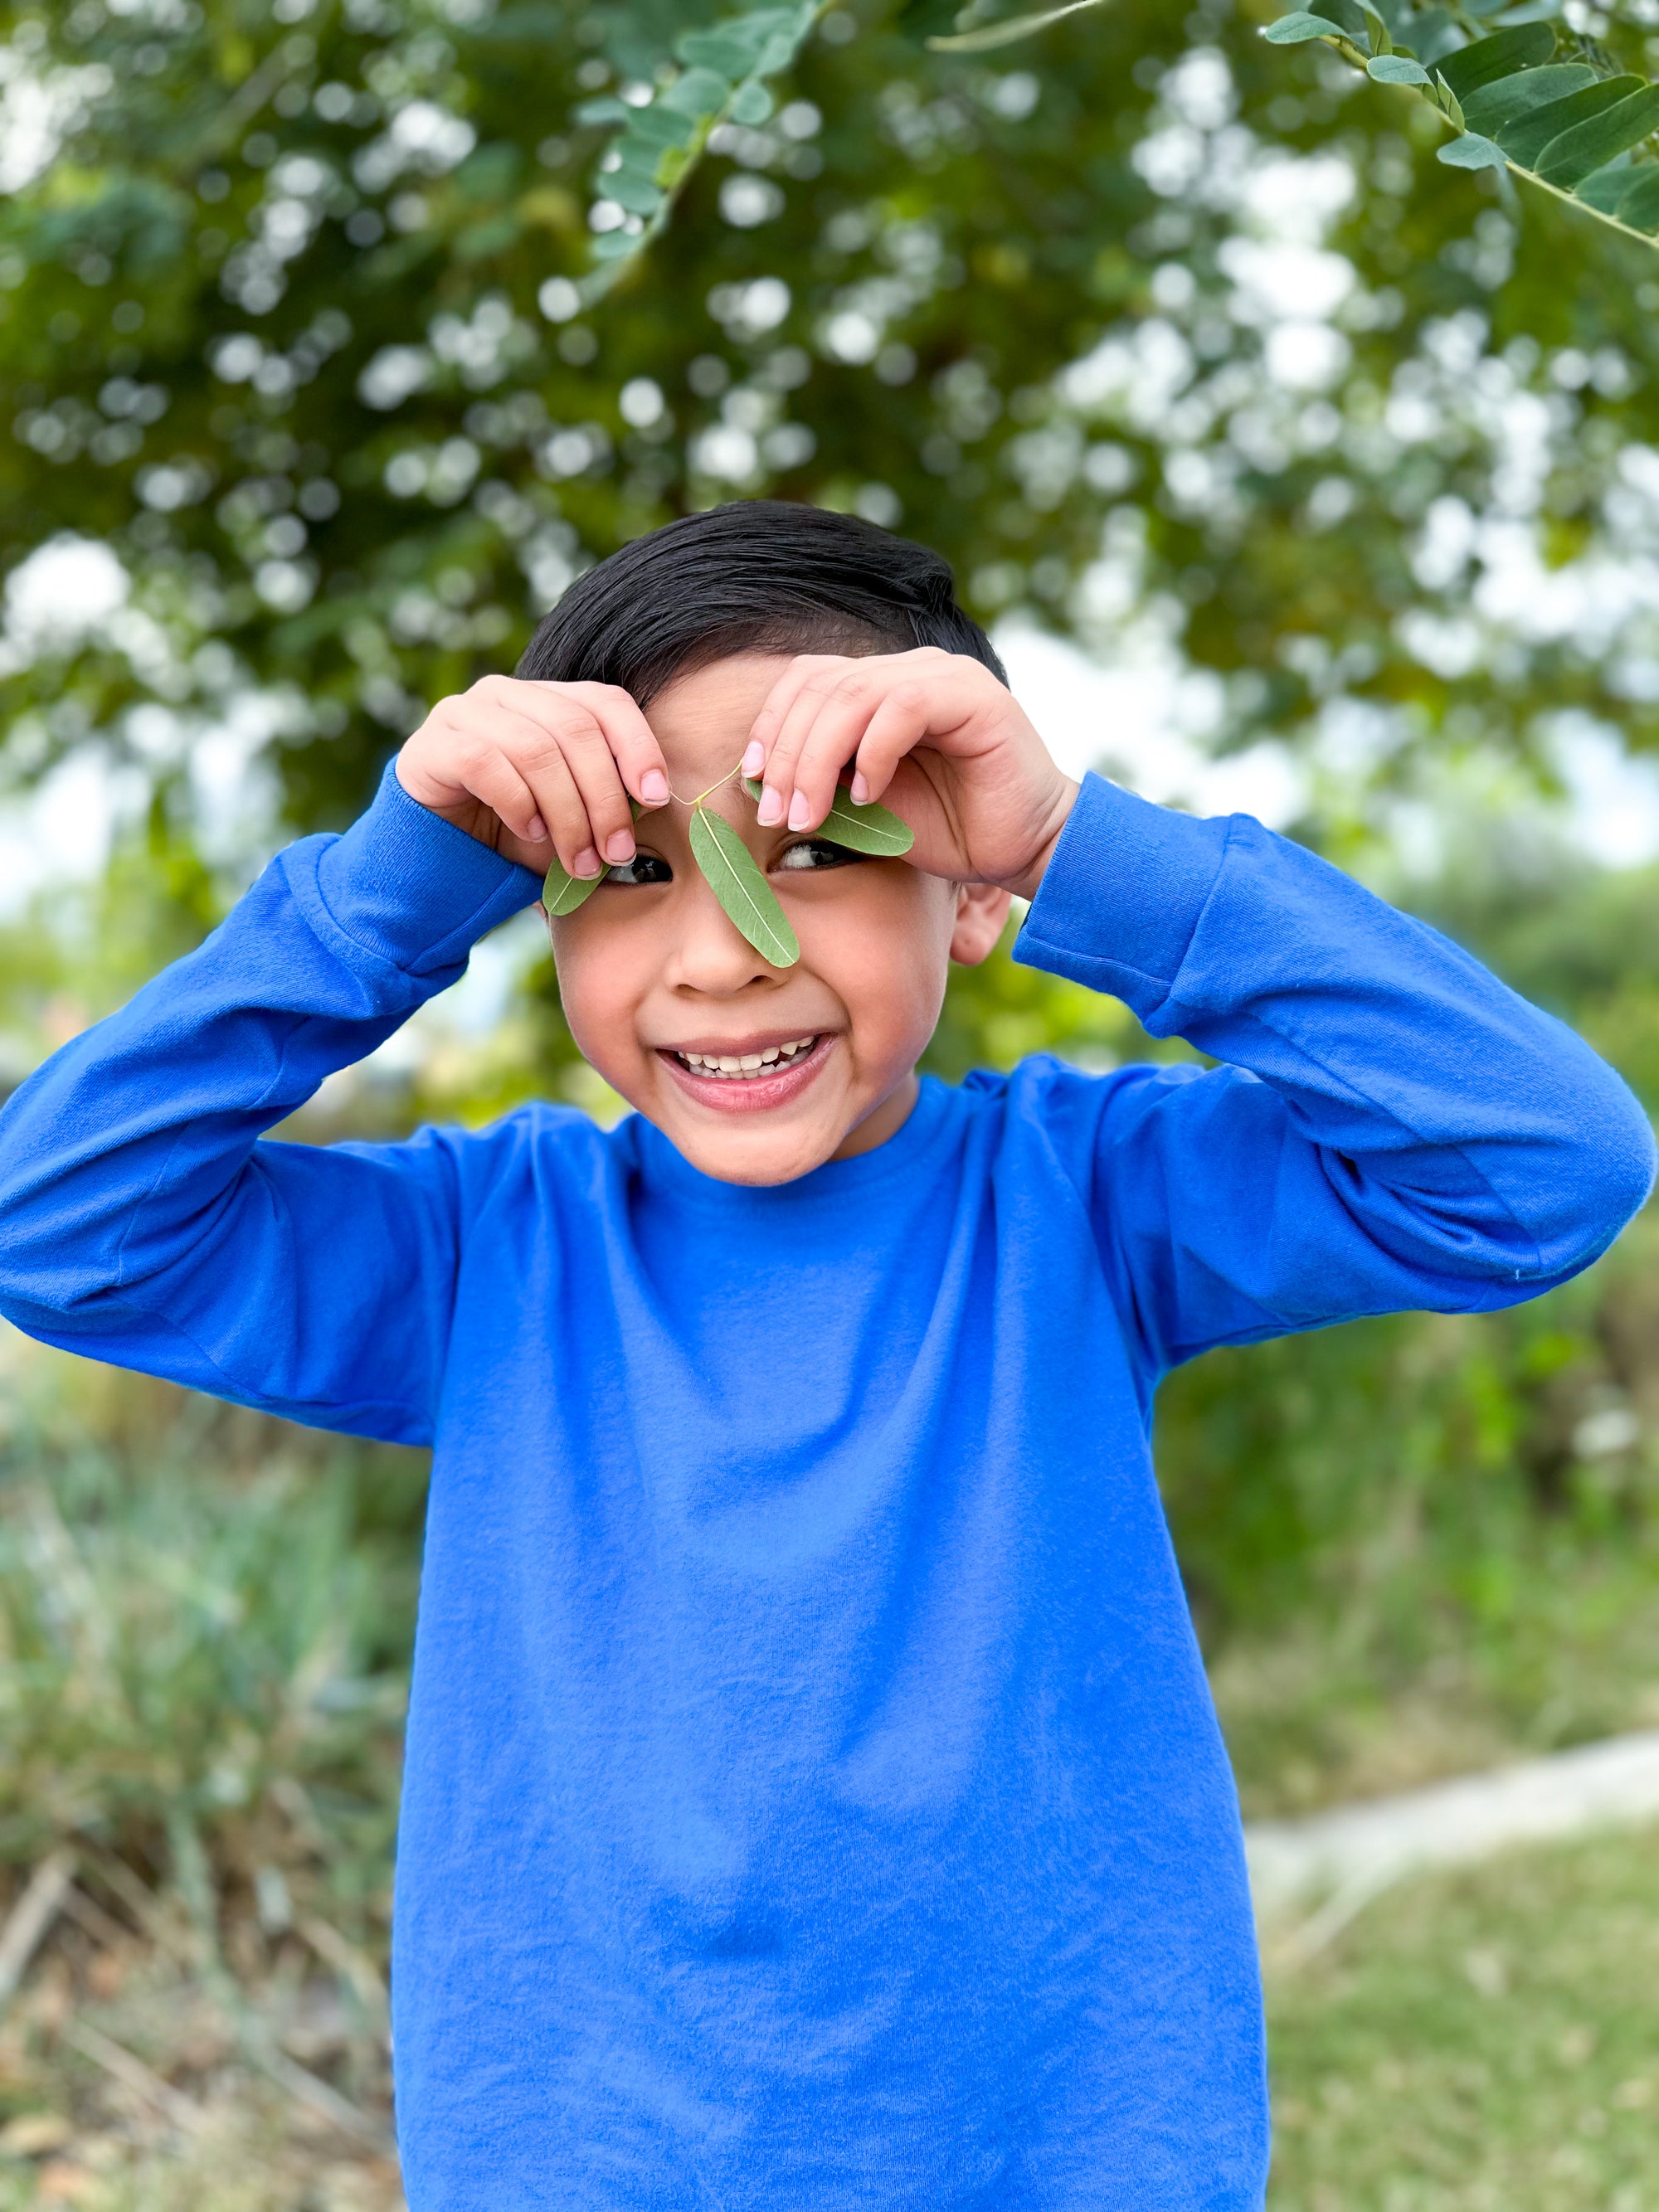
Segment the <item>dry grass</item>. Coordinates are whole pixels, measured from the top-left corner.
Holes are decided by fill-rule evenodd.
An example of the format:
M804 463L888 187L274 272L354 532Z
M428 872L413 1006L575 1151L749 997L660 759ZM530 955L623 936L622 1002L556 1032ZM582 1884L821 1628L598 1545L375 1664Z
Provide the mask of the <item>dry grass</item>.
M1567 1849L1513 1853L1472 1872L1422 1880L1378 1898L1326 1954L1297 1972L1269 1978L1270 2045L1275 2105L1275 2158L1269 2212L1650 2212L1659 2203L1659 1839L1650 1832L1607 1837Z

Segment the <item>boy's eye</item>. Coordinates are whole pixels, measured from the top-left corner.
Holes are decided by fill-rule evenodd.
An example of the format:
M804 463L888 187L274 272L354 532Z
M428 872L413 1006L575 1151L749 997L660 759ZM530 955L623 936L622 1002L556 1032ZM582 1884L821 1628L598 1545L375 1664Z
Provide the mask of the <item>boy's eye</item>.
M628 863L611 866L607 870L605 879L606 883L625 885L652 885L670 883L672 879L672 872L668 864L659 856L637 850L633 859Z
M778 870L799 871L836 866L855 860L859 856L848 849L824 838L808 838L787 848L773 865Z

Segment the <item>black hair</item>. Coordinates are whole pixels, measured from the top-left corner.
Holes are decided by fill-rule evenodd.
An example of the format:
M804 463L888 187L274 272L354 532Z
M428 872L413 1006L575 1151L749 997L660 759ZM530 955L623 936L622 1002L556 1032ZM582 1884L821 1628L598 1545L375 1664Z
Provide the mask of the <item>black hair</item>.
M957 604L951 570L941 556L858 518L799 503L759 499L735 501L679 519L629 543L579 577L541 622L516 667L520 678L617 684L645 707L678 677L744 652L868 653L932 646L977 659L1006 684L1006 672L984 631Z

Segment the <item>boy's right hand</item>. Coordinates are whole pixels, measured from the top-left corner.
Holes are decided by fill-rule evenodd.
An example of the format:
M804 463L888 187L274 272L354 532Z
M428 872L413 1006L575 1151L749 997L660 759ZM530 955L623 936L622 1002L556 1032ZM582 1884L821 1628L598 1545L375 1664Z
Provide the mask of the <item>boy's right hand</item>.
M648 809L666 804L670 793L664 758L655 737L630 694L603 684L527 681L491 674L465 692L441 701L398 752L397 779L410 797L512 860L544 875L556 856L571 875L588 878L635 854L629 795Z

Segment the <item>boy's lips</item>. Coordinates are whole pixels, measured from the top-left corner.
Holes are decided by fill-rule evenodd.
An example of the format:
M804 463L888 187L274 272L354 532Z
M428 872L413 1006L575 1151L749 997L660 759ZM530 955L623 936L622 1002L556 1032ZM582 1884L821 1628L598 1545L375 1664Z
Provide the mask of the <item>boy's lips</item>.
M802 1035L799 1030L788 1036L754 1040L735 1051L730 1043L695 1044L677 1048L659 1048L657 1056L665 1065L679 1088L689 1097L717 1110L743 1112L776 1108L794 1100L817 1077L836 1041L835 1032L811 1033L811 1047L771 1069L744 1073L701 1073L686 1064L680 1053L707 1053L709 1056L739 1057L779 1048Z

